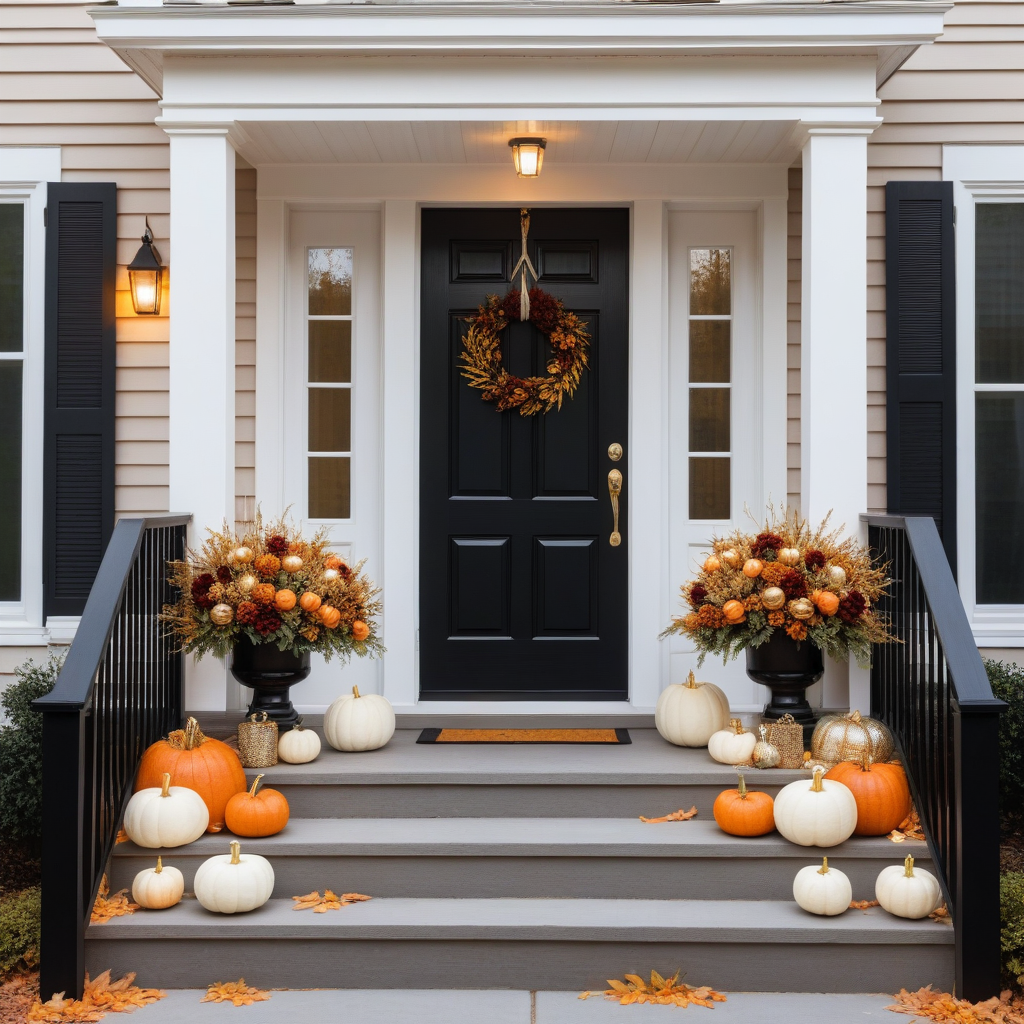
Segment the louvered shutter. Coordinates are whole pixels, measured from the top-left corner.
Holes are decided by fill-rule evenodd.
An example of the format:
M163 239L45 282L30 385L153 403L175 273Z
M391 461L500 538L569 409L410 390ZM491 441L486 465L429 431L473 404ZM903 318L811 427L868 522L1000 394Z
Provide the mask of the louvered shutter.
M891 182L886 185L887 423L887 495L889 512L907 515L934 516L951 566L956 570L955 250L952 182Z
M46 264L44 496L44 611L47 616L75 616L82 612L113 527L114 512L116 205L116 186L111 183L49 183L47 197Z

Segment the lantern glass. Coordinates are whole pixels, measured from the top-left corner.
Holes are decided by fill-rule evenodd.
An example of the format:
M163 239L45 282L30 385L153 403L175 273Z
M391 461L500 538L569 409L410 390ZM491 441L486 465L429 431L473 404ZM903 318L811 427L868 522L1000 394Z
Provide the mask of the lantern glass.
M159 315L161 301L162 283L162 271L158 269L129 269L128 273L133 307L136 313L140 315Z
M509 141L513 152L513 159L517 175L521 177L538 177L541 172L546 144L546 140L534 138L520 138Z

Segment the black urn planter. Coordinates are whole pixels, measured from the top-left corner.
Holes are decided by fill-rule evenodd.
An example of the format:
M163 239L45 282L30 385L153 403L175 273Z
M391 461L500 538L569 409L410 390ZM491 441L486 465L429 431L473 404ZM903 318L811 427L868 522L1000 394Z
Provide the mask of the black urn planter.
M247 714L266 712L269 718L276 722L280 732L288 731L295 725L299 716L290 699L289 688L307 678L311 670L309 653L296 655L289 651L279 651L275 644L254 644L244 635L233 648L231 660L231 671L236 680L255 691Z
M767 643L746 649L746 672L751 679L768 687L771 691L771 701L764 707L763 715L765 719L776 720L788 713L806 728L814 726L814 715L805 695L805 689L822 678L824 671L823 653L808 640L796 642L780 629L776 629Z

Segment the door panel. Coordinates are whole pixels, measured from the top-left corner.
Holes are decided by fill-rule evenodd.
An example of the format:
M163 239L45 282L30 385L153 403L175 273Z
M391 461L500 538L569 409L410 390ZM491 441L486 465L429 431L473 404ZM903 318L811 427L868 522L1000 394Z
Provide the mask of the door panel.
M628 210L532 210L530 255L541 276L539 284L586 321L591 336L590 363L573 398L546 415L523 417L516 411L499 412L462 378L460 357L467 319L490 294L504 295L511 286L509 275L520 252L518 209L424 210L421 353L420 699L623 700L627 698L628 398ZM549 339L527 323L513 323L503 339L502 364L519 376L545 374L551 351ZM611 548L612 514L606 475L615 467L627 478L620 501L621 546ZM606 449L616 441L627 453L617 464L609 460Z

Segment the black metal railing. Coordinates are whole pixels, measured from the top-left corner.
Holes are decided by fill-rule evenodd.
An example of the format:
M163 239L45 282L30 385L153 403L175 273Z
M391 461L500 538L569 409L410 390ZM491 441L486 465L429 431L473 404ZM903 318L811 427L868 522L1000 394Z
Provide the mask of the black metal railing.
M906 765L916 805L942 878L955 932L956 993L971 1000L988 999L1000 990L999 840L999 715L1007 706L994 696L933 518L866 515L870 546L893 580L889 596L880 604L900 642L875 647L871 677L872 714L885 722L894 733Z
M41 992L44 1000L60 990L80 998L84 975L84 934L142 752L148 745L181 723L183 712L183 661L158 619L162 606L172 599L166 563L184 558L188 516L120 520L116 525L94 583L72 645L53 691L33 703L43 715L43 778Z

